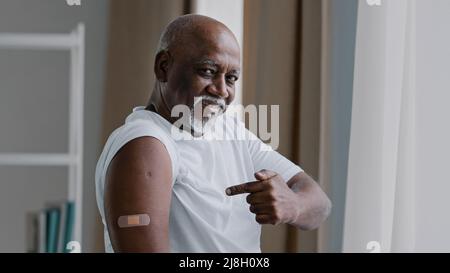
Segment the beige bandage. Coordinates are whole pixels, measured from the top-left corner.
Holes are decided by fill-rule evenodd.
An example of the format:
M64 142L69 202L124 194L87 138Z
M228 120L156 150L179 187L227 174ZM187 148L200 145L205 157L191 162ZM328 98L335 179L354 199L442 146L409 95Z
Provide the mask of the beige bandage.
M118 219L118 225L120 228L124 228L140 226L145 226L149 225L150 221L150 217L146 214L137 214L135 215L130 215L120 216Z

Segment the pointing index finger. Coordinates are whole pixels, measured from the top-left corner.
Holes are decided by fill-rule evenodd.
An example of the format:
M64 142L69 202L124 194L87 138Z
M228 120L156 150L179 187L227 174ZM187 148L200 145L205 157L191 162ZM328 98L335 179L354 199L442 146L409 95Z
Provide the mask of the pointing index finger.
M246 193L251 193L258 192L264 190L264 184L260 181L251 181L253 182L248 182L241 184L232 186L227 188L225 193L229 196L231 196Z

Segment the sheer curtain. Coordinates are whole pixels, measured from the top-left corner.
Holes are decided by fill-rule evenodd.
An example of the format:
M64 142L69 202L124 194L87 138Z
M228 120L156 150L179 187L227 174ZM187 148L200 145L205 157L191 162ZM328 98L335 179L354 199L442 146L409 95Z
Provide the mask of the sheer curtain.
M381 6L369 5L365 0L359 2L355 57L354 86L349 154L346 208L345 213L343 247L344 252L361 252L372 251L391 252L400 251L405 252L414 251L415 239L415 191L416 183L415 128L416 124L415 109L416 86L415 81L415 12L416 0L381 1Z

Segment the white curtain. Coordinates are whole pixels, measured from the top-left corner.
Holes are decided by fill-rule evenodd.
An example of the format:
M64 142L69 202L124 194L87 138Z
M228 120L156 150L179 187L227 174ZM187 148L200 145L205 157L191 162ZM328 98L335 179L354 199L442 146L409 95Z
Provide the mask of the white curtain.
M414 251L415 239L415 189L416 185L415 150L415 57L415 0L383 0L379 6L371 5L365 0L359 1L355 59L354 87L349 158L343 245L343 252L407 252Z

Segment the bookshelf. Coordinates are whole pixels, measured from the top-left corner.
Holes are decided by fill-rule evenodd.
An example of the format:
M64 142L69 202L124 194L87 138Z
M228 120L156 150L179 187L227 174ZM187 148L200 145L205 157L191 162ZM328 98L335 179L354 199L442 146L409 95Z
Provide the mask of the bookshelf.
M82 245L82 224L83 174L83 137L84 81L85 39L85 27L83 23L79 23L75 29L69 33L60 34L32 33L0 33L0 49L29 50L52 50L67 51L70 55L69 116L68 153L59 153L55 154L41 153L25 154L27 153L0 153L0 165L5 166L68 166L68 194L67 199L75 202L75 222L73 239Z

